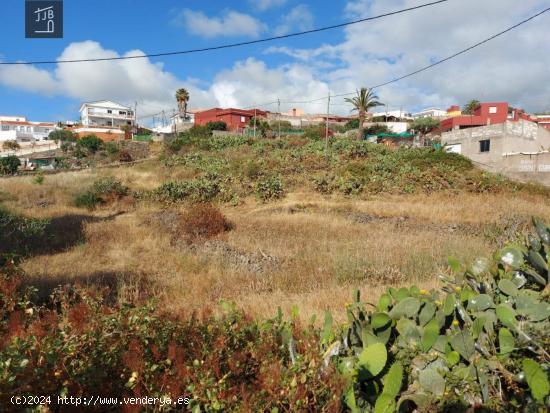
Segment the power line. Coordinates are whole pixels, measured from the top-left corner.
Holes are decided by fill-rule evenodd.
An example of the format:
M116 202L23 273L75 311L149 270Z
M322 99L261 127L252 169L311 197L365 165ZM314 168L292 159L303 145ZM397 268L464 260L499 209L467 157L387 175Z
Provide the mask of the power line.
M427 70L446 62L452 59L470 51L486 43L511 31L545 13L550 12L550 7L549 7L531 16L512 26L479 42L451 55L426 66L404 75L377 85L371 86L370 89L374 89L389 85ZM290 102L289 100L282 103L295 103L306 104L321 101L327 99L327 96L304 101ZM332 95L331 98L347 96L357 93L356 91Z
M52 60L23 62L19 61L13 62L0 62L0 65L38 65L68 63L91 62L108 61L123 60L170 56L196 53L237 47L268 42L278 40L331 30L374 20L399 14L447 2L451 0L438 0L427 3L374 16L324 27L277 36L248 41L188 50L147 54L115 57L61 60Z

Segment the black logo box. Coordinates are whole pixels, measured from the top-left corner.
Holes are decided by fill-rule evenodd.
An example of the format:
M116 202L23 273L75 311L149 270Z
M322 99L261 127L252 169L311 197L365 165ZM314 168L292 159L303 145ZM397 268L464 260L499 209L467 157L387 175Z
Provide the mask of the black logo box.
M25 5L25 38L63 38L63 0L26 0Z

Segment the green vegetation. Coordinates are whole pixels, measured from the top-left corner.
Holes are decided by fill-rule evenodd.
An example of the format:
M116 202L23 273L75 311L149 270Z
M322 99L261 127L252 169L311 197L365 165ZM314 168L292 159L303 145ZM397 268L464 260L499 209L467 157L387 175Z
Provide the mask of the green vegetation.
M40 241L46 241L44 232L49 220L26 218L15 214L9 211L0 204L0 265L5 264L5 258L9 258L24 255Z
M212 122L208 122L206 125L207 128L211 131L226 131L227 129L227 125L225 122L221 121L216 121Z
M104 143L101 139L94 135L90 135L82 138L77 141L76 146L77 150L80 149L85 149L89 154L93 154L104 147Z
M49 133L48 139L51 140L63 142L72 142L76 141L76 137L75 135L72 131L63 129L57 129Z
M346 98L345 101L353 105L353 110L358 112L358 118L359 122L357 139L362 140L364 136L363 125L365 121L366 115L370 109L382 105L382 103L378 101L378 97L372 89L364 88L359 89L361 90L357 90L357 95L352 98Z
M468 115L472 115L477 108L480 104L480 101L476 99L472 99L465 105L464 106L462 110L462 113Z
M125 186L119 181L111 177L105 177L94 182L91 188L75 196L74 202L77 207L92 209L96 208L100 204L104 204L113 201L129 194L129 188Z
M550 228L534 219L538 236L532 236L525 245L509 245L497 253L492 260L479 259L465 269L452 258L448 263L455 273L455 277L444 277L442 290L425 291L416 287L396 289L391 288L380 297L376 305L362 302L358 291L353 302L347 308L349 325L333 335L330 315L326 316L322 339L326 350L325 360L334 359L339 371L348 381L344 395L345 404L353 412L368 411L381 412L408 412L415 408L425 411L464 411L473 405L481 406L490 411L543 411L549 400L549 386L550 304L548 299L550 244Z
M16 173L18 169L21 164L20 159L15 156L6 156L8 157L4 157L0 158L0 175L12 175Z
M413 121L409 126L408 130L413 130L420 133L424 135L433 131L440 127L440 121L436 119L429 117L425 117L423 118L418 118Z
M37 303L36 289L23 286L24 274L8 259L0 263L0 404L10 406L9 396L51 395L53 409L58 395L95 394L110 397L148 396L177 398L185 393L192 411L331 411L374 412L457 411L544 412L550 401L550 354L550 304L549 295L550 228L535 218L535 233L522 244L509 244L489 259L478 259L466 267L450 257L449 264L452 275L442 276L443 287L429 291L416 288L388 288L375 303L363 302L358 291L346 307L348 323L337 326L327 311L322 328L315 327L314 319L305 327L295 322L299 311L296 306L290 321L285 321L280 310L275 318L254 322L232 304L223 302L221 315L169 317L151 302L113 304L108 292L67 286L56 289L45 306ZM45 222L25 220L0 209L1 245L9 245L8 254L43 232ZM210 206L184 217L184 230L193 237L205 237L231 228L223 216Z
M285 192L304 186L325 194L338 193L357 196L382 193L406 194L464 190L470 192L528 191L547 192L543 188L512 182L501 176L481 171L473 167L468 159L460 155L430 148L402 148L394 150L373 143L338 137L329 139L327 151L322 128L312 127L301 137L274 139L255 139L244 136L196 137L189 133L183 134L167 145L163 163L174 172L183 172L192 178L187 181L173 182L154 191L152 198L163 201L200 200L232 200L252 195L264 202L284 196ZM267 188L276 189L273 185L276 180L282 185L272 192Z

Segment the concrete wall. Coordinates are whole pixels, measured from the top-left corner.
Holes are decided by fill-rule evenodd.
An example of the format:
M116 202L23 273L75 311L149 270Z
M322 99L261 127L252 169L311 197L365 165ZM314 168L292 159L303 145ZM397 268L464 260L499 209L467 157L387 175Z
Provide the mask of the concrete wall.
M502 124L471 128L442 133L442 143L448 145L461 144L461 153L476 162L488 164L495 167L502 163L502 156L522 152L540 152L550 148L550 132L543 128L539 127L536 123L521 120L516 122L508 121ZM490 140L490 152L480 152L480 140Z
M493 166L484 164L476 164L480 167L489 171L502 174L512 179L524 182L534 182L550 186L550 152L541 152L534 154L517 154L504 156L501 163L497 166Z

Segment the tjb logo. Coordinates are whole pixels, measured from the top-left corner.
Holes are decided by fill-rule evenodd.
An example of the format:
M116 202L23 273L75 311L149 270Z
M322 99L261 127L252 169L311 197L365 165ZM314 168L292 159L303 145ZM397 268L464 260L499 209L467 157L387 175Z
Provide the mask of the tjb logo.
M25 14L26 18L26 23L25 27L26 33L26 38L63 38L63 0L26 0Z

